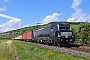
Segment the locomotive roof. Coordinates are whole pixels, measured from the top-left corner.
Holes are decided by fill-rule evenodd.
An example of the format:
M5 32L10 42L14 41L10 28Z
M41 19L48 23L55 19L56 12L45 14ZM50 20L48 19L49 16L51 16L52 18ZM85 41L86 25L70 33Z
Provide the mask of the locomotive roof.
M45 30L44 29L50 28L48 27L44 27L46 28L41 28L35 31Z
M69 25L71 24L64 22L55 22L57 23L52 23L51 26L57 25L58 24Z
M51 22L51 24L56 23L70 23L65 21L60 21L58 22Z
M54 22L56 23L51 23L54 24L70 24L66 22Z
M52 23L50 26L43 28L41 28L35 31L38 31L43 30L49 28L54 24L65 24L65 25L70 23L62 22L55 22L56 23Z

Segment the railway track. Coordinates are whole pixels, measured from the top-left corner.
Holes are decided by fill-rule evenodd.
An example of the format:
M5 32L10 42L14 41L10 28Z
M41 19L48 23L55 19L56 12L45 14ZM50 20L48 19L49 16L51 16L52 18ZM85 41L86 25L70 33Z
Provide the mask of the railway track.
M67 44L67 46L60 46L63 47L68 48L74 50L85 52L90 53L90 47L85 46L78 44Z
M40 46L51 49L58 51L63 52L70 55L77 55L78 56L90 58L90 47L80 45L74 44L65 44L67 45L63 44L60 46L50 46L42 44L35 43L29 42L25 42L29 44L34 44Z
M71 49L84 52L90 53L90 49L82 48L71 47Z

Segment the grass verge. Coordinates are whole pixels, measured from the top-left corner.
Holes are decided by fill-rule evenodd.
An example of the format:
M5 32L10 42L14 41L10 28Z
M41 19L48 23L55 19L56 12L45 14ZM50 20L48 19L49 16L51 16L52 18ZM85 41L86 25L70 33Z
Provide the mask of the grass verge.
M13 41L16 47L17 53L18 51L18 55L20 59L21 60L90 60L90 59L84 58L85 57L80 57L76 56L68 55L64 53L59 52L45 48L31 44L28 44L24 42L18 41Z

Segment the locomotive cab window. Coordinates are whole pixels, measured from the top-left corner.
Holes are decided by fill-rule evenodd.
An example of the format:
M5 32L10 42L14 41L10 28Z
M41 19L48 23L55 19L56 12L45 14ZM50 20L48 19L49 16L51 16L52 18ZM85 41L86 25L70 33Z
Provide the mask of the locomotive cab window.
M65 30L65 27L64 26L60 26L60 30Z
M59 24L59 29L61 30L65 30L65 28L64 24Z
M60 30L70 30L70 25L66 24L60 24L59 27Z
M66 25L66 29L69 30L70 30L70 25Z

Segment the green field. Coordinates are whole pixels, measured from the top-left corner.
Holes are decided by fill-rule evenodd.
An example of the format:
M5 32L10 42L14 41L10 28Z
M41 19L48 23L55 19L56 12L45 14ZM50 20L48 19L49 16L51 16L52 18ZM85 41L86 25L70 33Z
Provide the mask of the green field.
M68 55L64 53L59 52L45 48L31 44L28 44L24 42L18 41L13 41L13 42L15 46L20 60L90 60L90 59L84 58L85 57L80 57L76 56Z
M0 43L6 42L8 40L0 40Z
M71 28L73 28L77 31L75 32L78 32L79 24L71 24Z

